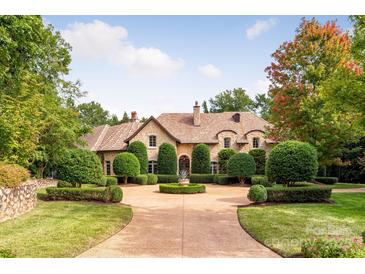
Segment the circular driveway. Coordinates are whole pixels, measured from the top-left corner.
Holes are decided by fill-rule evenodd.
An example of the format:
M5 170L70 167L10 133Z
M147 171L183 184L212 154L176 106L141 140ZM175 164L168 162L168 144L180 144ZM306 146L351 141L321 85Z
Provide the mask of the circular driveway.
M237 206L250 203L246 197L248 188L239 186L224 186L207 184L207 193L199 194L163 194L158 192L158 185L146 186L132 185L122 186L124 193L123 203L131 205L133 210L133 218L130 224L121 231L105 241L81 254L79 257L280 257L275 253L257 242L242 229L237 219Z

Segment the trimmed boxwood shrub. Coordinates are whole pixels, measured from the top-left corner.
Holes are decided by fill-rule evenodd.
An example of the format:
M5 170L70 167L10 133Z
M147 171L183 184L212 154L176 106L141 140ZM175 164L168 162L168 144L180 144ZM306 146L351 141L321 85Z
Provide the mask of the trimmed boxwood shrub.
M231 148L225 148L221 150L220 150L218 154L218 158L219 174L227 174L227 165L228 161L232 156L236 154L235 150L234 150Z
M270 183L267 176L261 175L256 175L251 177L251 184L254 185L262 185L266 187L268 187L272 186L272 185L271 181Z
M107 177L105 176L103 176L101 181L97 182L96 185L101 187L105 187L107 182Z
M62 200L83 201L92 201L115 202L120 202L123 196L121 188L117 186L110 186L105 188L67 188L47 187L46 189L47 195L37 196L47 200Z
M214 183L220 184L221 185L234 184L239 183L239 181L237 177L220 174L218 174L214 176Z
M56 165L57 175L58 179L63 180L68 182L85 183L97 183L101 181L103 176L102 167L101 161L97 155L93 152L89 150L83 149L71 149L66 151L60 158Z
M20 186L22 182L25 182L30 176L30 174L28 170L21 166L16 164L9 164L2 162L0 162L0 187L5 187L12 188Z
M269 178L269 180L277 183L281 183L290 186L296 182L307 181L311 181L317 173L318 165L317 156L317 152L314 147L307 143L296 141L286 141L275 146L269 155L266 166L266 174Z
M326 184L330 185L338 183L338 178L336 177L315 177L315 179L314 180L320 183Z
M106 176L106 186L108 186L117 185L118 183L118 179L116 177L112 176Z
M234 155L233 155L228 162L227 167L228 175L237 177L239 179L240 183L244 183L244 178L249 177L250 177L255 174L256 170L256 166L254 160L252 156L246 153L238 153Z
M208 145L204 144L199 144L195 146L194 147L192 153L192 164L191 171L192 173L201 174L205 174L210 173L211 169L211 166L210 153Z
M267 201L270 202L297 203L316 202L324 202L330 200L332 189L325 187L309 186L307 187L271 187L267 188L267 194L268 196Z
M153 185L157 184L158 180L158 176L156 174L152 174L151 173L147 174L147 184L149 185Z
M134 154L137 158L139 160L140 166L140 174L147 174L148 168L148 160L147 149L143 142L139 141L133 141L135 142L130 143L128 147L127 151Z
M134 154L128 152L124 152L116 155L113 162L113 170L116 175L119 176L123 177L124 183L127 183L128 177L134 177L139 175L140 173L140 166L139 162L137 158Z
M158 173L161 174L167 174L176 175L177 171L177 159L176 150L174 146L168 143L164 143L160 145L158 155L157 163L158 169Z
M170 184L161 184L159 185L159 189L161 193L181 194L187 194L204 193L205 191L205 185L197 184L193 184L183 185L183 186L177 183L172 183Z
M214 183L215 179L214 180L215 174L191 174L190 177L190 183Z
M179 178L179 176L178 175L162 174L157 174L158 178L158 182L159 184L162 183L177 183Z
M64 187L68 188L77 187L81 187L81 185L80 184L76 185L76 183L66 182L67 181L58 180L57 185L58 188L66 188Z
M130 182L133 183L143 185L147 185L148 179L148 178L147 174L142 174L134 177L130 177Z
M253 157L256 164L256 174L260 175L264 175L265 173L266 154L265 150L256 148L258 149L253 149L249 151L249 154Z
M249 192L247 196L250 201L258 203L261 202L265 202L267 199L267 192L266 188L262 185L254 185L250 187Z

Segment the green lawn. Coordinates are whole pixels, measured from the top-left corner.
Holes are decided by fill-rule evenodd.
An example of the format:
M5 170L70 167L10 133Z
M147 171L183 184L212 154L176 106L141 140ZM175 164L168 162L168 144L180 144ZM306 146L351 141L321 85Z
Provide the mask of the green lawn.
M330 188L335 189L342 189L359 188L365 188L365 184L358 184L342 183L337 183L333 185L328 185Z
M120 204L110 204L86 202L82 202L54 201L50 202L38 201L36 208L26 214L15 219L6 221L0 224L0 246L11 248L12 252L18 257L74 257L119 231L128 224L132 217L132 211L130 207Z
M285 257L296 256L300 254L300 249L301 241L313 236L337 235L347 237L357 236L361 237L365 230L365 193L334 193L331 198L337 203L333 204L289 204L247 207L238 209L238 216L241 226L255 238Z

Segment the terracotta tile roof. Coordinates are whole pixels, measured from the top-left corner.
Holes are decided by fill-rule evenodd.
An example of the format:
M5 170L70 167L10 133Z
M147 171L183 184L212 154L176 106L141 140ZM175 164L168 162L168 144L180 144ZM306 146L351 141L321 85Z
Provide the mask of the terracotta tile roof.
M87 142L89 149L95 151L105 151L126 150L127 144L123 141L131 135L141 126L141 122L130 122L128 123L124 123L119 125L111 126L107 125L99 126L94 128L92 133L85 135L83 139Z
M245 134L253 130L266 131L265 127L270 125L268 122L259 117L255 114L250 112L225 112L221 113L201 113L200 116L201 121L200 126L193 126L193 117L192 113L165 113L160 115L157 119L169 132L183 143L218 143L217 133L228 130L236 132L240 137L238 142L245 143L247 142ZM240 113L240 122L235 122L233 119L233 114Z

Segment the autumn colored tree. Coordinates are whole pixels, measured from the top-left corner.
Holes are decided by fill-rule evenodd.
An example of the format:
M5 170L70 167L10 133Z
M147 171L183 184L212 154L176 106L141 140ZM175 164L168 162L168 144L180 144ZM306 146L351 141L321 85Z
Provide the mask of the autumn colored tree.
M348 34L340 29L335 22L328 22L322 25L314 18L310 20L302 19L293 40L282 44L272 55L274 61L265 69L271 82L269 93L273 99L271 120L274 126L270 133L271 137L278 140L295 139L308 142L316 147L318 151L319 159L322 164L329 163L340 154L343 141L358 138L362 133L358 125L362 114L356 109L341 103L348 100L347 96L357 102L362 85L361 78L363 74L361 64L354 59L351 41Z

